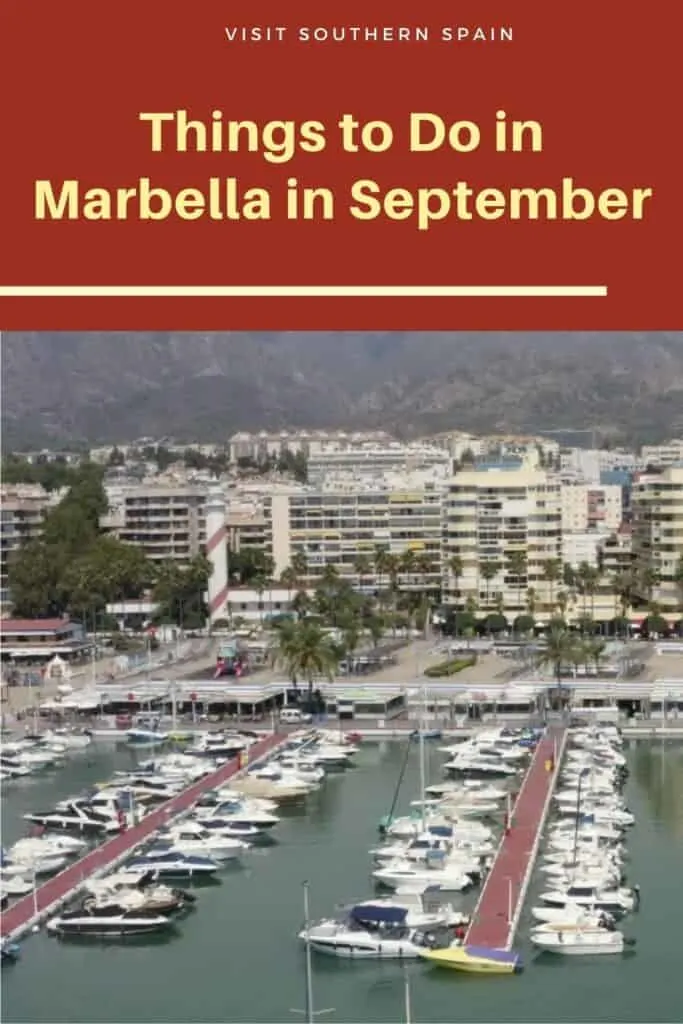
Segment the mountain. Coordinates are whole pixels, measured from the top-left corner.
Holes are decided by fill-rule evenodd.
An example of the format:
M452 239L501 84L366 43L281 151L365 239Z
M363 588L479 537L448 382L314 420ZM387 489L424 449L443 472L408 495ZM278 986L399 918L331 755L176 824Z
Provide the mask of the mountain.
M385 428L405 437L451 429L494 432L584 428L612 441L659 440L683 433L683 333L466 333L462 332L194 333L23 333L2 335L2 410L4 447L58 446L76 442L103 443L146 436L221 441L235 431L297 427Z

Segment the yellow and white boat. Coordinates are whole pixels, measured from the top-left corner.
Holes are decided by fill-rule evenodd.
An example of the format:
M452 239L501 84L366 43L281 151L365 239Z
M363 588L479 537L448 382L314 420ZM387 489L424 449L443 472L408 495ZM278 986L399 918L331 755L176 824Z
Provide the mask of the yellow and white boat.
M513 951L499 950L484 947L466 946L453 946L444 949L426 950L420 953L421 957L437 966L450 968L464 973L505 975L520 972L522 964L520 955Z

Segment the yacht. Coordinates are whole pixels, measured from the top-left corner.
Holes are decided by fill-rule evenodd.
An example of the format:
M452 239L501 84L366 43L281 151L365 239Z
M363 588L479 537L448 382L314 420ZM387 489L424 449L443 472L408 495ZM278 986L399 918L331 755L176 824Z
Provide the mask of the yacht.
M439 885L443 891L463 891L471 887L480 876L480 865L472 860L453 860L427 861L422 864L403 859L398 859L382 866L373 872L372 876L376 882L393 889L407 885L421 885L435 883Z
M169 740L169 733L154 729L148 729L140 727L136 727L127 731L125 735L128 743L133 746L151 746L162 745Z
M247 799L242 798L222 801L211 807L198 807L194 814L195 819L203 824L219 820L232 824L250 825L262 830L269 830L279 823L280 818L271 812L262 810L258 805Z
M300 756L293 754L291 755L283 755L277 758L274 763L282 768L307 781L317 784L322 783L326 775L324 768L320 767L314 758L306 758L304 755Z
M184 778L176 778L172 779L164 778L158 775L152 776L132 773L114 780L102 788L100 792L104 795L116 794L123 789L133 793L137 799L141 797L147 797L151 800L164 801L171 799L178 794L185 788L187 783Z
M233 788L222 786L200 798L197 802L197 807L214 806L223 802L237 802L255 810L272 814L276 814L279 806L275 800L259 797L247 797Z
M343 921L327 920L311 926L299 933L299 938L317 952L349 959L404 959L417 958L425 948L444 948L455 943L454 932L445 926L442 918L423 915L425 922L421 927L409 925L410 912L402 908L365 905L353 909Z
M508 794L506 790L492 785L485 780L463 779L459 781L446 781L425 786L425 795L429 798L446 799L450 796L456 797L465 796L470 799L496 803L505 799Z
M394 839L402 839L409 840L425 833L444 838L455 839L465 839L483 842L491 839L493 835L492 829L478 822L469 820L459 820L454 816L428 814L421 816L416 815L394 819L384 830L385 835Z
M227 819L217 818L213 819L188 819L187 824L194 822L210 835L215 835L243 841L247 844L261 839L268 834L268 829L239 821L231 821Z
M139 909L128 909L112 904L101 905L96 903L73 910L66 911L49 921L46 926L48 931L59 936L88 935L99 938L118 937L129 935L136 935L152 933L167 929L172 926L171 920L166 916L153 911L147 911Z
M570 885L566 887L541 893L540 898L543 903L550 907L563 908L577 906L615 914L623 914L628 913L636 909L639 903L639 887L628 888L624 887L605 889L593 886Z
M208 757L228 760L235 757L252 745L254 739L238 732L226 732L221 730L216 732L207 732L200 735L192 746L187 749L186 753L193 756Z
M24 766L35 769L53 766L60 757L60 753L57 751L39 747L35 744L20 741L13 743L3 743L3 758L15 759Z
M0 889L3 895L12 898L19 898L24 896L33 891L33 883L20 875L6 871L3 866L0 870Z
M481 841L464 839L457 840L436 836L429 833L423 833L406 842L388 843L373 849L369 852L377 862L385 862L403 858L416 861L425 861L436 852L441 852L445 855L464 853L470 856L480 857L495 853L494 843L490 840Z
M129 862L128 867L130 871L151 872L160 877L208 876L216 873L220 865L214 860L208 857L169 851L156 856L145 854L135 858Z
M592 822L598 825L610 825L618 829L627 829L635 824L635 816L630 812L616 808L605 807L595 804L586 805L582 804L580 810L581 819L585 822ZM559 809L560 813L566 815L575 815L576 811L568 805L560 804Z
M23 816L25 820L41 825L48 829L65 830L74 830L89 833L103 833L120 831L120 822L108 813L104 813L100 810L94 810L87 801L81 800L63 801L55 808L50 811L28 813Z
M190 907L196 902L196 896L184 890L157 883L155 873L151 871L144 872L125 870L97 879L91 879L86 882L84 887L88 895L96 898L101 901L117 902L130 908L143 905L149 909L154 909L160 913L171 913Z
M10 857L4 849L0 855L0 865L5 875L38 876L58 873L67 863L68 859L66 855L53 852L40 855L27 852L16 854Z
M54 729L43 733L44 740L49 744L58 744L65 747L68 750L78 751L87 748L92 742L91 737L85 733L66 729Z
M621 954L634 945L636 940L626 940L621 932L602 928L572 927L564 928L547 925L531 931L529 938L532 944L540 950L565 956L592 956L606 954Z
M286 787L293 787L305 794L319 788L324 776L322 770L314 779L310 774L305 776L285 767L281 764L274 761L267 764L257 766L249 771L248 778L252 779L261 780Z
M18 757L7 756L3 754L0 758L0 768L2 772L12 778L24 777L32 774L36 767L25 763Z
M8 851L10 855L19 855L39 856L52 854L74 856L81 853L88 848L88 844L84 841L68 835L50 834L42 834L44 835L27 837L19 840Z
M461 797L451 796L439 799L411 800L411 806L417 808L423 808L427 811L446 816L451 815L460 817L464 819L477 818L489 818L495 816L499 810L498 804L492 801L487 802L469 799L465 796Z
M611 915L575 904L561 908L554 908L546 906L534 906L531 910L532 915L537 922L554 925L581 925L597 927L603 925L614 923L614 919Z
M409 913L411 925L418 921L418 916L436 918L443 921L447 927L460 928L466 927L470 922L470 916L456 910L451 903L447 901L438 886L426 886L420 891L415 890L403 891L399 889L394 891L391 896L375 896L363 901L356 901L351 905L341 908L348 914L354 907L359 908L361 913L366 907L398 908Z
M481 755L459 755L443 765L445 771L455 775L484 778L509 778L517 775L518 769L512 765L506 763L499 759L487 758Z
M209 857L218 861L230 860L239 857L249 846L241 839L230 838L203 828L197 821L186 821L162 830L158 834L158 840L147 852L147 856L154 856L172 851Z

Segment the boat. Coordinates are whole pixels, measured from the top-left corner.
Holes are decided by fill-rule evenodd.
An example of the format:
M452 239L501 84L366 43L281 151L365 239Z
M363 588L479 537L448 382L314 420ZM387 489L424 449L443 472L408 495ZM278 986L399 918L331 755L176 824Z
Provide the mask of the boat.
M616 914L623 914L631 912L639 906L640 892L639 887L628 888L624 887L607 889L591 886L569 886L565 888L541 893L539 898L546 906L563 908L575 905Z
M327 920L303 929L298 937L317 952L348 959L416 959L424 947L433 948L441 945L446 946L455 941L453 930L446 927L438 916L424 917L424 927L409 925L410 912L402 908L379 906L366 904L353 908L343 921Z
M88 843L83 840L73 836L56 834L42 834L26 837L19 840L11 847L9 853L29 853L33 854L56 853L62 855L74 856L80 854L88 848Z
M408 860L398 859L383 866L373 872L372 876L375 881L392 889L407 885L420 885L436 883L445 891L461 892L471 887L480 876L480 869L478 863L471 860L455 861L440 860L436 863L428 860L422 865Z
M211 828L211 822L221 821L230 824L240 824L253 826L264 831L269 830L276 826L280 820L278 816L268 811L261 809L256 802L241 797L237 799L225 800L211 807L202 807L198 805L198 809L194 813L193 818L204 826Z
M46 926L49 933L59 936L89 935L93 937L104 938L146 934L162 931L172 927L171 918L153 911L146 911L139 909L129 909L113 904L100 905L95 902L88 906L84 905L77 909L67 911L48 921Z
M429 886L420 891L403 892L397 889L390 897L375 896L366 900L355 901L352 905L342 908L348 912L354 909L361 914L368 908L397 908L417 916L410 917L410 925L416 924L418 916L437 918L447 927L460 928L466 927L470 921L469 915L455 909L452 904L444 899L445 895L439 886Z
M625 938L621 932L603 928L591 929L583 927L555 928L550 925L535 929L529 935L531 943L537 948L546 952L567 956L591 956L607 954L621 954L635 945L635 940Z
M133 728L126 732L126 740L130 745L139 746L146 746L161 745L169 740L169 733L152 729L138 728Z
M505 799L508 794L506 790L492 785L485 780L464 779L457 781L446 781L425 786L426 797L444 800L452 796L456 798L463 796L473 800L496 803Z
M565 925L583 925L596 927L613 923L615 919L612 915L575 904L559 908L544 906L534 906L531 910L532 915L537 922L554 926Z
M510 778L518 774L518 769L512 765L491 757L485 758L481 756L466 756L458 755L453 759L442 766L446 772L467 777L488 778Z
M120 831L121 823L109 814L94 810L84 801L72 800L62 802L55 808L49 811L28 813L23 816L25 820L41 825L48 829L65 830L74 830L89 833L102 833Z
M150 857L178 851L183 854L196 854L221 861L237 858L248 848L248 844L240 839L225 837L216 831L212 832L204 828L197 821L188 821L162 830L158 834L158 839L145 855Z
M407 859L413 861L425 861L436 852L440 852L447 856L461 853L478 857L493 854L495 847L491 840L480 841L467 839L455 840L445 837L441 837L428 833L424 833L407 842L388 843L375 848L370 851L376 862L386 862L398 859Z
M302 780L295 781L283 777L277 780L273 779L261 779L250 776L235 781L233 788L243 795L248 796L271 798L276 801L299 800L311 794L314 790L309 783Z
M247 845L251 842L261 839L268 834L269 829L244 822L217 818L215 819L203 819L195 821L210 835L216 835L234 839L243 840Z
M211 858L177 852L168 851L156 856L145 854L130 861L128 867L131 871L151 872L158 876L208 876L213 874L218 870L219 866L217 862Z
M0 951L1 961L3 965L14 963L17 961L20 955L20 946L4 938L0 940Z
M42 854L26 852L9 856L6 850L1 850L0 855L0 866L4 875L35 876L54 874L58 872L67 864L68 858L66 854L51 852Z
M0 869L0 890L4 897L13 898L19 898L33 891L33 883L20 875L7 872L4 867Z
M460 947L454 946L446 949L430 950L422 950L418 955L436 966L450 968L466 973L507 975L519 972L522 968L522 961L518 952L465 945Z

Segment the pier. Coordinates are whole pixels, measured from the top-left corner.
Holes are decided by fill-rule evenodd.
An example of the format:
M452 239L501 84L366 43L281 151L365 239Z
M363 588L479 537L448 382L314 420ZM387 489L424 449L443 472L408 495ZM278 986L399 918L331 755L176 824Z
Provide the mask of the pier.
M229 781L243 770L240 758L235 756L211 774L200 779L150 812L138 823L122 831L87 853L4 911L0 917L0 933L2 937L13 941L53 914L59 907L73 898L88 878L111 869L131 857L137 848L174 818L188 810L204 793ZM248 751L250 765L270 754L287 739L281 735L273 734L254 744Z
M509 826L502 838L493 864L487 877L465 938L465 945L510 951L521 914L567 739L567 729L563 726L550 726L537 745L522 785L512 808ZM552 771L548 770L548 761L552 762Z

